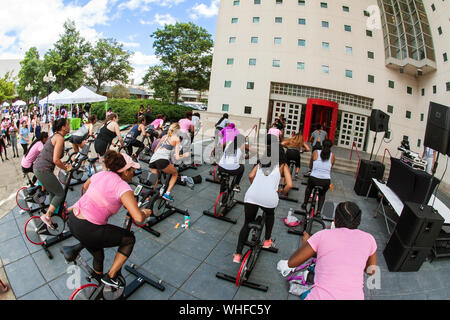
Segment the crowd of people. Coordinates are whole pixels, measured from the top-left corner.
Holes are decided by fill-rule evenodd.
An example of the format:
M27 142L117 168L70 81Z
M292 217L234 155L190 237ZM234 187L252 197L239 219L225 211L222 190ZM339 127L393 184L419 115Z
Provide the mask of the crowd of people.
M102 283L116 288L125 285L120 282L120 270L131 254L135 243L134 234L122 228L109 224L108 220L124 206L137 223L142 223L152 214L151 210L140 210L129 183L134 175L134 170L140 168L138 157L144 148L141 137L150 137L152 153L149 163L150 171L158 176L161 171L171 175L167 191L161 196L167 201L175 201L171 193L179 175L174 162L191 157L191 144L201 125L199 114L188 111L178 122L169 123L163 114L153 115L150 105L145 110L142 105L136 117L136 122L124 139L120 131L118 114L110 108L101 127L95 134L93 128L97 120L95 116L89 116L80 129L72 133L70 140L75 151L83 147L87 139L94 138L94 150L99 157L104 170L91 176L83 185L85 193L69 210L68 225L73 236L81 242L94 257L93 263L95 272L103 275ZM307 184L301 208L305 210L314 186L321 186L317 215L319 217L331 182L331 172L335 160L331 142L319 125L308 140L299 132L290 137L285 137L286 120L280 116L270 127L267 133L265 153L251 169L248 177L250 185L244 196L244 220L233 256L233 263L241 263L243 248L249 234L249 223L254 221L260 208L266 215L266 221L263 248L273 247L272 231L275 221L275 213L280 201L294 186L293 181L300 172L300 156L303 151L312 151ZM294 268L317 255L316 278L315 285L305 299L363 299L363 273L376 263L376 243L372 236L358 229L361 219L361 211L355 203L344 202L338 205L335 215L335 229L323 230L311 236L305 233L302 246L289 258L288 267ZM50 205L41 219L49 228L53 228L52 215L63 207L64 191L54 172L56 167L68 172L72 167L63 161L65 137L70 131L68 120L64 117L57 118L42 131L40 115L24 112L21 116L2 120L2 137L0 145L6 156L6 147L14 143L12 136L17 136L23 149L22 168L24 173L34 173L33 184L38 180L50 195ZM257 152L246 144L246 138L225 113L216 123L215 155L220 171L235 177L234 192L242 192L240 184L244 177L246 152ZM104 248L118 247L114 261L108 272L103 274ZM111 149L115 137L119 142L119 147L126 148L127 153L120 153ZM296 168L294 179L289 170L289 161L295 162ZM13 149L14 157L18 156L17 143Z

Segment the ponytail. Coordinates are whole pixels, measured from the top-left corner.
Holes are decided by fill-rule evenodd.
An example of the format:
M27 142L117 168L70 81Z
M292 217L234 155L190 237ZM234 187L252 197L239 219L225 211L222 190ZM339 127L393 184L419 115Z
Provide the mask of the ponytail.
M332 144L331 140L327 139L322 143L322 150L320 156L322 160L323 161L327 161L330 159L331 153L331 148Z
M46 132L41 132L41 133L32 143L25 154L24 153L24 157L26 157L30 151L37 142L41 142L45 139L48 138L48 133Z
M227 113L225 113L216 124L215 126L217 127L226 117L228 120L228 116L229 117Z
M105 153L104 158L104 162L107 169L112 172L119 174L118 171L126 166L126 161L123 156L119 153L113 150L109 150Z
M172 137L173 133L178 130L180 129L180 127L178 123L173 123L169 128L168 133L168 137Z
M112 113L108 115L105 120L104 125L105 125L109 122L116 118L117 116L118 118L118 114L116 113Z
M360 208L355 203L351 202L343 202L339 203L335 211L335 223L337 228L357 229L360 224L361 220L361 215L362 213Z
M52 130L55 133L60 131L66 124L68 120L65 118L61 118L57 120L56 120L53 125Z

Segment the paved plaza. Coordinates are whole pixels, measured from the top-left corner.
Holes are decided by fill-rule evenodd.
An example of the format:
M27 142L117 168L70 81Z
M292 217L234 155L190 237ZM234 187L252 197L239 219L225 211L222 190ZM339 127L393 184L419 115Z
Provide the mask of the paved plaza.
M287 259L300 246L301 240L299 236L288 233L283 221L290 208L299 208L300 204L281 200L277 209L273 235L279 253L262 252L249 280L270 286L266 293L244 287L238 288L232 283L216 278L215 273L220 272L236 276L240 265L232 263L232 258L244 219L243 205L236 205L228 216L238 220L235 225L203 215L203 210L212 210L219 191L219 185L204 181L212 167L205 164L195 170L189 169L181 174L190 176L201 175L204 182L195 186L194 190L178 185L174 189L175 206L189 210L191 217L191 228L187 230L182 228L174 229L175 224L184 224L182 214L175 214L154 227L162 236L157 237L143 230L133 226L137 242L128 263L133 263L144 273L162 281L166 288L163 293L146 284L132 295L130 299L171 300L254 300L297 300L297 297L288 293L288 285L276 267L278 260ZM21 215L17 206L0 219L0 255L5 273L0 272L0 277L4 280L6 275L11 289L8 296L0 295L0 299L37 300L67 300L74 290L68 288L67 282L71 274L67 273L69 267L59 252L60 246L77 244L77 239L70 238L49 248L55 259L49 260L42 247L31 244L24 235L24 226L29 214ZM388 239L384 217L372 218L377 205L376 199L367 200L353 192L354 176L334 172L331 179L335 189L327 192L327 200L336 204L342 201L355 201L363 211L361 229L373 235L378 245L377 255L381 278L380 288L371 290L365 287L365 298L371 300L392 299L396 300L413 299L427 300L434 299L450 299L450 259L425 262L419 272L405 273L392 273L388 271L382 252ZM249 185L247 176L251 168L248 164L241 186L243 192L236 197L242 200ZM70 206L79 198L81 186L77 186L69 193L67 201ZM117 248L106 249L105 270L109 268L114 258ZM301 199L305 187L298 181L294 181L300 191L291 191L290 197ZM126 212L122 209L110 222L122 226ZM123 270L128 283L135 277ZM83 257L92 261L89 253L83 251ZM449 205L449 197L441 196L445 203ZM21 181L21 174L15 178Z

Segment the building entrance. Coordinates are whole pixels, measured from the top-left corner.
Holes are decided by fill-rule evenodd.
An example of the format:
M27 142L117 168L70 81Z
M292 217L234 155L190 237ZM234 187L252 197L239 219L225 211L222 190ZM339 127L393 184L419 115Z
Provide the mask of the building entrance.
M334 142L337 123L338 111L338 104L334 102L326 100L314 99L308 99L307 103L305 119L305 127L304 125L303 135L305 139L309 139L310 135L316 128L317 124L322 124L324 129L328 134L328 139Z

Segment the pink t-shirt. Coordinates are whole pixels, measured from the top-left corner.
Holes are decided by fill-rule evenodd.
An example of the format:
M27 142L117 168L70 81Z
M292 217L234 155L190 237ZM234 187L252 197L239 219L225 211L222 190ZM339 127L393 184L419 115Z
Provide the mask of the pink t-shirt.
M364 300L364 272L368 258L376 252L377 248L376 242L372 235L357 229L353 230L345 228L330 229L323 230L313 235L308 241L313 250L317 253L317 261L315 271L315 284L313 288L306 298L306 300Z
M193 126L193 122L190 120L186 118L184 119L179 120L180 131L187 133L190 132L190 127Z
M270 134L274 135L278 137L281 137L282 132L279 129L275 128L273 128L273 127L269 129L268 134Z
M126 191L132 191L131 187L116 173L108 171L104 171L94 175L90 178L91 182L87 191L73 207L75 215L78 215L80 211L84 217L90 222L97 225L105 225L108 223L108 219L119 211L122 206L121 197Z
M155 119L151 124L155 129L160 129L158 128L162 127L164 121L161 119Z
M227 127L222 130L221 130L220 134L224 137L223 138L221 142L223 144L225 144L230 141L233 141L234 139L240 132L238 129L234 128Z
M39 141L30 149L26 157L23 157L21 163L22 167L27 168L27 169L31 167L36 159L43 149L44 146L42 142L40 141Z

